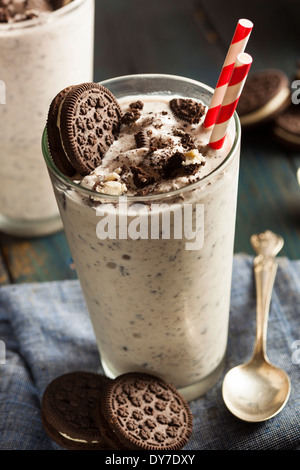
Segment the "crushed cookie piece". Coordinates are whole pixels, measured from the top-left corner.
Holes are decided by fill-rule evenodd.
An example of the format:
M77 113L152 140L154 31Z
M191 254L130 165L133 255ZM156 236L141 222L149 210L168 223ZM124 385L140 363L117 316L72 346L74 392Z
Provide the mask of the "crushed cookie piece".
M124 114L123 115L121 119L122 124L129 125L130 125L139 119L141 115L141 113L139 109L131 109L131 110L127 112Z
M144 103L142 101L138 100L138 101L132 103L128 106L132 109L137 109L142 110L144 106Z
M131 166L130 168L132 172L133 176L133 180L136 187L138 188L142 188L154 182L154 179L147 171L140 167L136 166Z
M163 176L164 178L168 178L172 176L176 171L182 168L182 163L184 160L184 156L181 152L177 152L169 158L166 162L163 168Z
M205 107L203 104L192 99L175 98L170 101L170 108L173 114L177 119L185 121L191 124L198 124L203 116L205 112Z
M149 139L147 136L146 132L144 130L140 130L135 136L134 135L136 143L138 148L149 147Z

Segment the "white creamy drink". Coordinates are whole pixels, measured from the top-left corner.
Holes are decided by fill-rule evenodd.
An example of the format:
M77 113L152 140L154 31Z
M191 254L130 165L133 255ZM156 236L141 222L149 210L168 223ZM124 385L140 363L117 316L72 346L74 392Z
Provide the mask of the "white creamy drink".
M183 119L181 96L172 93L127 96L118 100L123 112L123 121L119 135L104 156L101 165L88 175L79 178L76 174L71 185L65 184L50 172L66 233L97 339L103 367L106 373L113 377L125 372L140 370L160 375L181 390L188 400L195 398L212 386L221 369L227 343L232 262L239 162L239 145L235 138L235 125L234 120L222 151L211 150L208 145L210 132L202 128L204 113L199 122L191 124Z
M0 230L14 235L31 236L48 234L62 227L46 168L41 158L40 140L42 131L51 100L58 91L69 84L92 79L93 73L93 42L94 0L52 1L38 0L20 1L12 0L8 1L2 0L0 4L0 80L5 83L6 93L5 104L0 104Z

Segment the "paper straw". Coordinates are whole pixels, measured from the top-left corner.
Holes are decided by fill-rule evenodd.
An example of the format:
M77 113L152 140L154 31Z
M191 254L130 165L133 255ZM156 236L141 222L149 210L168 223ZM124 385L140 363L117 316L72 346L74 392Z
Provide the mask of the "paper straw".
M237 57L231 77L227 87L223 101L219 111L217 119L210 137L209 145L211 148L218 149L222 148L227 132L230 120L236 108L245 82L247 78L252 61L252 57L246 53L240 53Z
M204 127L208 128L215 124L226 90L228 84L233 70L238 53L243 53L253 28L253 23L246 19L240 19L237 24L236 29L226 56L220 75L203 124Z

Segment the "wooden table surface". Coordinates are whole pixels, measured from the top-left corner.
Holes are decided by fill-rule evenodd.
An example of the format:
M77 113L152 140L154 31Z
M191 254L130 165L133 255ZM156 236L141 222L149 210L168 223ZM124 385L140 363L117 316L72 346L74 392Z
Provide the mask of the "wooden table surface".
M210 0L153 0L146 2L135 0L96 0L95 45L95 82L115 76L134 73L166 73L184 76L204 82L214 88L238 19L247 18L253 21L254 27L247 48L254 60L251 71L272 67L281 69L293 80L299 55L300 31L298 24L300 16L300 4L295 0L254 0L250 2ZM281 255L294 259L300 259L300 190L296 175L300 162L300 154L286 150L274 142L266 128L260 128L254 132L243 134L236 232L235 251L253 253L248 240L252 233L271 229L281 234L286 241ZM76 275L65 236L63 231L50 236L33 239L17 239L1 233L0 284L75 279Z

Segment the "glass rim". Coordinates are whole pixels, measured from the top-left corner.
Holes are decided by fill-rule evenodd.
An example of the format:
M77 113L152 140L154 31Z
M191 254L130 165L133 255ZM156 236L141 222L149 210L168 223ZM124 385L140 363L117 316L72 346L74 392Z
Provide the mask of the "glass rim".
M240 141L241 127L237 113L235 110L233 117L235 124L235 137L231 148L224 160L212 171L199 180L195 182L174 190L170 190L165 192L147 195L112 195L99 192L99 193L87 188L81 186L70 178L62 173L55 165L51 156L48 145L47 130L46 125L42 135L42 150L45 161L49 170L64 184L66 184L87 197L92 197L100 201L104 200L112 202L118 202L121 196L129 201L150 201L173 197L180 194L197 189L209 182L212 177L217 175L229 165L233 159ZM205 84L195 80L180 76L168 74L129 74L98 82L104 86L108 83L135 78L149 78L174 79L181 80L200 86L208 91L213 92L212 88Z
M2 32L11 32L29 28L37 27L37 26L53 22L58 18L68 14L71 11L79 7L83 3L88 0L73 0L68 4L63 6L51 12L43 14L39 17L16 22L14 23L0 23L0 36Z

